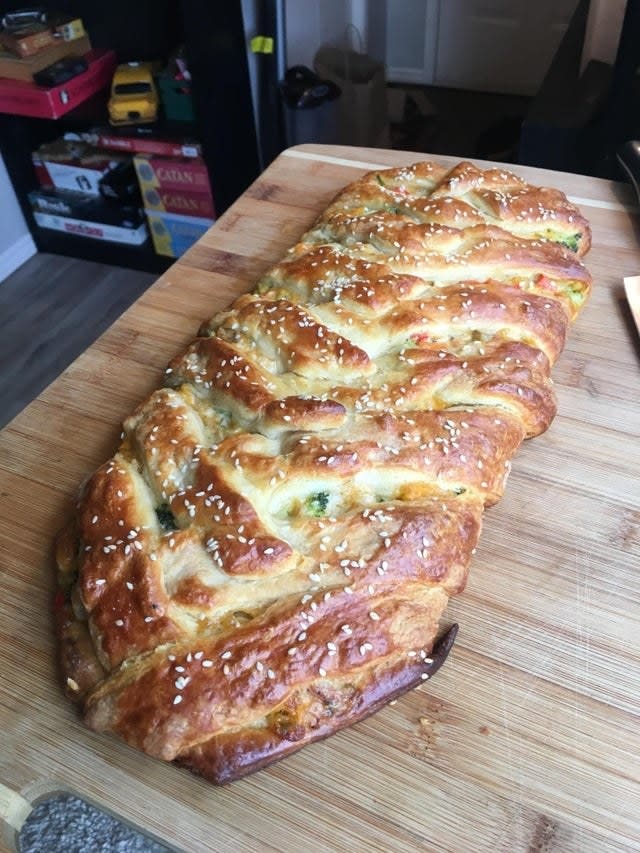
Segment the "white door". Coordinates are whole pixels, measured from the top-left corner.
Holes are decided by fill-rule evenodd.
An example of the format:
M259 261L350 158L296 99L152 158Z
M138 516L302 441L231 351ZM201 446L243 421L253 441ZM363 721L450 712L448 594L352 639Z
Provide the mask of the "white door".
M438 17L440 0L386 0L386 56L387 78L392 82L400 82L432 84L434 79L438 25Z
M579 0L387 0L387 74L391 82L409 82L480 91L533 95L538 90Z

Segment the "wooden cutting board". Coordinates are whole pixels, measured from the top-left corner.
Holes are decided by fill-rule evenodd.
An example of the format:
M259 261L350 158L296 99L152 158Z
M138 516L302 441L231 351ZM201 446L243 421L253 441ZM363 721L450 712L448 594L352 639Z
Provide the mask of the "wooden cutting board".
M528 180L561 188L580 206L593 225L594 245L587 262L595 281L594 294L554 372L560 412L549 432L520 449L502 503L489 510L466 592L451 603L447 616L460 624L459 638L447 664L434 679L371 718L246 780L219 790L180 769L152 760L110 737L85 730L58 685L50 614L53 585L52 538L70 511L78 486L116 447L120 422L162 379L165 362L193 337L201 321L225 306L282 255L341 187L371 168L412 163L427 156L394 151L304 145L285 152L188 253L0 435L0 661L0 782L29 799L43 790L71 789L184 850L296 850L599 851L640 849L639 730L636 715L640 693L638 589L640 585L640 348L623 296L622 277L640 273L637 216L624 187L600 180L514 166Z

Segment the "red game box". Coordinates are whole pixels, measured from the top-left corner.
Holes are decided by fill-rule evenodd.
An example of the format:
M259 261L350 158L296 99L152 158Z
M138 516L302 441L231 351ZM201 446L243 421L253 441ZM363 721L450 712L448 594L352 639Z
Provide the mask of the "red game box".
M142 245L148 236L142 210L134 206L113 205L103 199L67 190L43 189L30 192L29 197L36 222L40 227L56 230L75 235L101 240L132 245Z
M83 56L91 50L91 43L87 35L68 41L58 40L52 46L42 49L32 56L21 58L5 50L0 50L0 77L26 81L32 83L34 74L40 71L67 56Z
M100 195L100 179L120 163L129 160L126 155L103 151L95 148L82 141L72 141L64 139L59 139L49 143L45 143L31 154L37 178L41 186L77 191L97 196Z
M190 158L199 157L202 153L200 144L194 141L165 138L154 132L152 136L146 136L116 132L111 129L103 128L97 128L81 134L82 139L99 148L135 154L146 154L170 157L185 157Z
M146 155L138 155L133 159L142 193L150 189L179 191L186 190L204 193L211 193L207 169L203 160L199 158L169 158Z
M95 49L89 52L86 56L89 66L86 71L59 86L49 88L39 87L32 83L16 80L0 78L0 112L34 117L55 119L70 111L97 92L110 84L117 62L115 53L110 50Z
M146 209L155 211L215 219L215 212L213 200L211 194L207 192L195 192L188 190L171 190L159 188L148 188L143 191L143 202Z
M16 32L11 32L0 29L0 44L15 55L23 58L35 55L41 50L55 44L55 36L50 28L40 25L36 25L23 28Z

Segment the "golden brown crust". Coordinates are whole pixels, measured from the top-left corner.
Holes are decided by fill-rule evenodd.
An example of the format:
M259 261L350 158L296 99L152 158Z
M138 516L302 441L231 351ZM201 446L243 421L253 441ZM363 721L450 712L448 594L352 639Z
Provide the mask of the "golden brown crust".
M579 259L590 243L589 226L559 191L533 187L503 170L424 163L365 175L341 193L298 244L248 293L202 327L199 336L168 365L165 387L156 391L126 420L119 451L85 484L75 519L58 538L60 592L56 604L62 668L68 693L82 704L88 726L113 733L153 756L182 764L218 783L231 781L361 718L422 680L449 596L463 591L485 508L501 498L513 456L523 439L545 431L556 411L549 371L565 343L567 330L590 292L590 277ZM576 252L557 244L568 237Z
M366 678L354 679L338 688L326 679L315 683L307 690L294 695L266 720L266 724L249 730L239 739L234 731L215 735L181 753L178 763L199 774L223 783L235 780L293 752L305 745L326 737L374 713L384 705L411 689L422 684L427 677L425 659L418 654L401 662L378 663L370 668Z
M571 243L570 247L581 256L590 249L591 234L588 222L559 190L532 186L506 170L496 169L481 170L467 161L449 169L432 163L368 173L345 190L321 216L316 226L330 230L346 226L359 234L370 223L375 237L379 224L417 222L427 226L430 237L438 237L439 230L444 236L451 230L466 229L480 224L495 225L517 237L561 244Z

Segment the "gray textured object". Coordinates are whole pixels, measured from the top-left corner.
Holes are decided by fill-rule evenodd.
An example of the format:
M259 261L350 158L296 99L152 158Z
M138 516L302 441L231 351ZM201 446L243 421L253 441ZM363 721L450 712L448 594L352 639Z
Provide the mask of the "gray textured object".
M69 794L61 794L49 797L35 806L23 825L19 835L19 853L167 853L175 848L167 847L76 796Z

